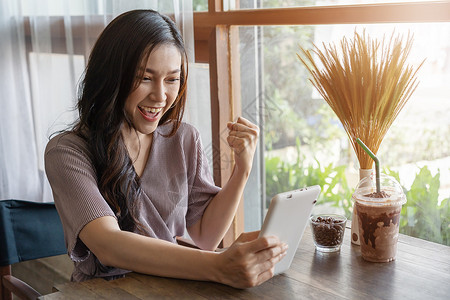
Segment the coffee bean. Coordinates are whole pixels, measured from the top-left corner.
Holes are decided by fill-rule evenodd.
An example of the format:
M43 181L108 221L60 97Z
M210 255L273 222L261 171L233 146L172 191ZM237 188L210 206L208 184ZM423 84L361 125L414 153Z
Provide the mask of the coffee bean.
M344 236L345 225L342 221L334 219L333 217L322 217L320 216L312 220L312 228L313 234L317 244L324 246L334 246L338 245L342 242L343 234Z

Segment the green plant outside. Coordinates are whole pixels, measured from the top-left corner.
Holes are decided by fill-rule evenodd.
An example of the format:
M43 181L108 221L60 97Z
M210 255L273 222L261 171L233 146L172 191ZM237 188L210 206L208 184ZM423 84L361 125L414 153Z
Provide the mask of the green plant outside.
M304 157L300 152L300 141L297 140L296 150L297 152L297 159L295 163L290 163L282 160L282 158L276 156L272 157L266 155L265 159L266 181L266 201L269 201L276 194L282 191L291 190L297 187L302 187L316 185L321 186L322 190L316 205L330 204L333 206L343 208L347 217L351 217L352 207L350 200L353 190L349 187L344 173L346 168L344 165L335 167L332 163L324 166L315 158L316 166L311 164L306 167L302 162Z
M407 200L406 204L403 205L401 214L400 225L400 232L412 236L446 245L450 245L450 197L445 199L439 203L440 172L439 171L433 176L426 165L419 170L409 190L403 187ZM386 168L385 173L395 178L400 182L399 173Z
M297 140L297 160L293 163L283 161L281 157L266 155L265 159L266 179L266 201L270 201L273 196L279 192L313 185L318 185L323 188L316 205L329 205L343 209L347 218L351 218L352 208L351 196L355 188L349 186L345 177L346 165L336 166L332 164L323 167L316 158L316 164L303 165L304 156L300 154L300 144ZM433 176L425 165L418 172L413 183L409 189L403 188L407 198L407 202L402 208L400 224L400 232L407 235L450 246L450 197L438 203L440 180L440 172ZM400 182L399 173L386 168L385 173L394 177Z

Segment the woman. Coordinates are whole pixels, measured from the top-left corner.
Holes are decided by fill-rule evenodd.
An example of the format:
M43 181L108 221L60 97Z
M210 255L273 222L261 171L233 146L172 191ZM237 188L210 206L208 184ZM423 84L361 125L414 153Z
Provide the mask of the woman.
M93 48L80 90L78 106L80 117L73 129L52 138L46 148L45 157L46 172L52 188L55 202L63 224L68 253L76 265L71 280L80 281L96 277L115 278L122 276L129 270L154 275L189 279L214 281L241 288L259 285L273 276L273 266L285 255L287 246L274 237L257 238L258 232L244 234L227 250L221 253L210 251L216 248L231 224L251 168L259 128L243 118L228 124L229 131L228 142L235 154L235 168L227 184L221 189L214 186L202 148L198 132L191 125L181 122L186 98L187 60L181 36L175 25L169 18L151 10L135 10L120 15L106 27ZM202 250L183 247L176 244L175 236L183 236L186 229L193 240Z

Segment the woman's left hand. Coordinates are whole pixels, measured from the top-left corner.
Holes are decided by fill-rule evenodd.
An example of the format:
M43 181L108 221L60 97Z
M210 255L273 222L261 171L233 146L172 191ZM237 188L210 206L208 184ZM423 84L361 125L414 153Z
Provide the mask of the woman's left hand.
M227 139L229 146L233 149L235 156L235 163L238 170L245 172L250 172L252 166L254 154L256 149L259 132L259 128L254 124L240 116L236 122L229 122L227 125L228 129L230 130Z

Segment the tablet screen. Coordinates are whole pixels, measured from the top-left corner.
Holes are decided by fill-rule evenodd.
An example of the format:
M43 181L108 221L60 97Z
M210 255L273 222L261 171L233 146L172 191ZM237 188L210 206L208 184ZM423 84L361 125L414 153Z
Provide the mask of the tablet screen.
M283 242L287 243L289 247L287 254L281 261L276 264L275 269L275 274L279 274L289 269L310 217L312 209L317 200L321 190L319 185L313 186L278 194L272 198L269 209L260 232L260 236L277 236Z

